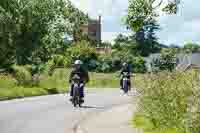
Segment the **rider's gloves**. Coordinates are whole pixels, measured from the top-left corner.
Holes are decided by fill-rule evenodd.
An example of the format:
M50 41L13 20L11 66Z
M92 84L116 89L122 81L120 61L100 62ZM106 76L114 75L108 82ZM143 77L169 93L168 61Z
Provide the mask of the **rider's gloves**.
M84 87L84 84L82 83L81 82L80 87Z

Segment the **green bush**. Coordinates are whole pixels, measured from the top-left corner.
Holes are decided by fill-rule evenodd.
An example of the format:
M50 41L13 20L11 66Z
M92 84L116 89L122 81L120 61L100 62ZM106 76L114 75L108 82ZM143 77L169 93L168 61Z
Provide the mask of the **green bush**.
M122 66L123 62L127 62L129 63L131 68L133 68L132 71L136 73L142 73L146 72L146 70L145 61L143 57L134 57L134 56L130 54L124 53L124 51L120 52L118 51L113 52L110 56L109 54L101 56L98 58L99 64L96 70L96 72L115 72L120 70Z
M134 57L132 63L131 64L133 68L133 72L138 73L145 73L146 71L145 61L144 58L140 57Z
M141 128L145 129L145 132L160 133L158 132L175 133L200 133L200 116L199 112L200 106L200 73L193 71L185 73L172 73L164 72L152 75L147 75L143 77L138 78L135 84L139 91L141 95L139 96L140 101L138 105L138 111L134 118L134 122L135 126Z
M112 70L112 69L111 65L106 62L104 62L104 64L103 62L99 71L105 73L111 72Z
M61 55L54 55L50 61L49 60L49 64L53 65L55 67L67 67L71 65L71 59L70 61L69 57Z
M24 65L23 67L32 74L33 72L33 66L31 65ZM15 66L14 65L14 67L15 67Z
M113 71L112 63L112 59L111 55L102 55L100 56L99 56L98 60L99 62L97 68L96 67L96 72L104 72L105 73Z
M84 41L80 42L76 44L73 44L72 46L68 48L66 52L66 56L69 57L70 61L71 61L70 64L73 64L76 59L79 59L83 61L87 68L87 69L91 70L94 69L94 64L90 64L95 60L97 60L98 56L97 52L96 54L96 50L93 46L92 48L91 46L88 42Z
M156 72L161 71L167 70L169 71L173 71L176 66L176 50L174 49L164 49L161 51L161 55L160 58L153 60L152 66L154 71Z
M66 64L68 64L67 67L72 66L73 62L77 59L79 59L83 61L84 62L84 66L90 71L101 72L109 73L107 72L114 72L120 70L123 62L128 62L135 68L134 72L142 73L145 72L145 63L143 58L141 57L134 57L130 52L125 50L119 51L116 50L109 54L105 54L101 55L97 54L96 49L90 45L87 41L82 41L80 42L79 42L70 46L66 51L65 55L56 59L57 63L53 63L56 61L51 60L47 63L50 64L58 64L58 66L65 66L63 62L64 59L62 58L66 58L67 62Z
M71 66L71 62L72 62L70 57L65 55L54 55L48 62L42 65L37 66L39 67L39 71L45 73L49 75L52 75L55 69L58 68L64 68L69 67Z
M23 86L31 86L32 84L32 76L30 72L23 66L18 66L14 65L12 68L14 72L15 79L17 80L17 84Z
M122 62L120 57L119 56L112 53L113 54L108 54L99 56L98 60L98 64L96 70L96 72L101 72L106 73L111 72L115 72L121 69L121 66Z
M122 60L119 58L121 57L115 56L112 58L112 65L114 70L120 70L122 65Z
M94 71L97 70L98 66L102 65L101 64L98 60L92 60L94 59L90 60L89 65L88 63L88 67L90 71Z
M9 75L1 74L0 77L0 88L3 89L7 89L14 88L16 85L16 81L13 77Z
M131 70L136 73L142 73L146 72L146 70L145 61L143 57L139 56L134 56L130 53L128 52L130 51L114 51L112 54L112 60L113 64L112 65L115 70L117 70L121 69L121 64L124 62L128 62L130 65L132 69Z

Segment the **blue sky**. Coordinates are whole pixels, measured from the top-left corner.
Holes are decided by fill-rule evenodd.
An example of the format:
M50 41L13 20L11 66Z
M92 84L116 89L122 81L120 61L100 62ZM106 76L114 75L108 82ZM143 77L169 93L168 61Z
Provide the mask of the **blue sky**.
M200 43L200 1L198 0L192 2L192 0L183 0L182 4L181 2L179 13L176 15L170 15L162 14L161 12L161 17L158 18L159 23L161 27L161 30L157 33L159 38L159 42L166 44L174 44L183 45L183 43L188 42L196 42ZM130 31L127 31L125 27L122 22L122 17L126 14L128 5L128 0L72 0L72 3L81 10L88 14L93 18L97 18L100 13L102 16L102 40L104 41L108 41L112 42L112 41L119 33L126 34L130 34Z

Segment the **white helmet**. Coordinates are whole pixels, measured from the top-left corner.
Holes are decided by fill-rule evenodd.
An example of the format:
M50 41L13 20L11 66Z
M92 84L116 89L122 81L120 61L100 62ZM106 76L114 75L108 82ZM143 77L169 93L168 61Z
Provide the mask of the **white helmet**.
M125 61L123 64L123 66L127 66L128 65Z
M83 64L81 60L76 60L74 63L74 65L82 65Z

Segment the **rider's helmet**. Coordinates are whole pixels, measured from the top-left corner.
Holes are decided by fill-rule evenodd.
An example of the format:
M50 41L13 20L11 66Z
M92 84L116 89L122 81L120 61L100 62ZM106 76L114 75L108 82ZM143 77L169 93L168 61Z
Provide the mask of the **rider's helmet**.
M127 61L126 63L125 61L122 65L123 67L127 67L128 65Z
M76 65L82 65L82 61L81 60L77 60L73 63Z
M74 63L74 65L76 69L80 69L81 65L83 64L81 60L76 60Z

